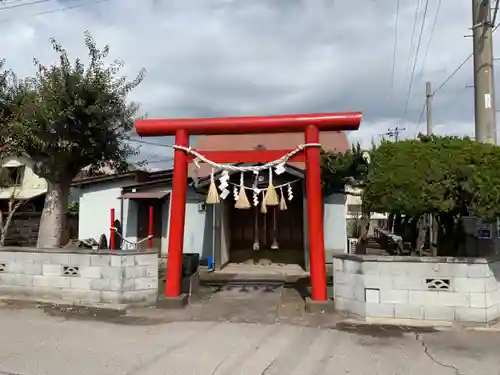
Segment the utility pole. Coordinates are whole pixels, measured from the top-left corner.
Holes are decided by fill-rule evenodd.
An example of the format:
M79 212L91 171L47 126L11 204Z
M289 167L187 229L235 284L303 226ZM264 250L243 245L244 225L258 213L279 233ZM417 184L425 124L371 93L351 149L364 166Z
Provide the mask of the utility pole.
M473 34L474 87L475 97L475 135L476 141L494 144L496 144L496 122L495 99L493 62L492 35L491 12L491 0L472 0Z
M431 82L427 81L429 82L426 82L426 109L427 131L427 136L428 136L432 135L433 131L432 130L433 126L432 117L432 95L433 97Z
M431 136L433 133L432 105L432 97L433 95L431 82L427 81L426 84L426 114L427 132L427 136ZM427 227L429 235L429 246L431 250L432 256L437 256L437 249L434 245L434 221L432 213L427 216Z
M389 128L387 133L382 134L390 137L394 137L394 138L396 142L399 141L399 133L407 129L405 128L400 128L399 125L394 128Z

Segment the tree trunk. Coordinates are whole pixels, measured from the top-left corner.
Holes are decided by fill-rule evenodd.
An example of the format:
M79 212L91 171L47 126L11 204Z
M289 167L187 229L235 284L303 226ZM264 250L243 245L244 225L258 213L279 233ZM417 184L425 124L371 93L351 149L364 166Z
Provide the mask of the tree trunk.
M461 214L455 216L455 233L453 237L454 241L454 247L455 251L452 256L460 257L464 257L467 255L466 246L465 248L466 236L465 229L463 225L463 220Z
M423 217L425 216L419 216L417 220L417 232L415 249L418 255L422 257L423 250L425 243L426 227L424 223L425 218Z
M45 200L44 207L40 221L37 245L38 248L51 248L60 247L62 235L65 228L66 215L68 207L68 202L70 186L70 183L62 182L57 183L48 181L48 189Z
M360 232L357 245L356 246L356 254L367 254L368 236L370 225L370 213L368 212L363 212L360 221Z
M14 215L23 202L21 201L16 201L15 199L11 199L8 204L9 210L6 219L1 211L0 212L0 247L4 247L7 234L8 230L12 221ZM5 222L4 221L5 218Z
M438 246L437 248L438 240L438 224L439 226L437 219L435 215L431 215L430 232L430 245L431 253L433 257L437 257L438 255Z
M387 230L388 230L392 233L394 228L395 218L396 220L396 215L392 213L388 215L388 226Z
M6 230L4 229L3 222L3 213L0 209L0 247L3 247L5 242L6 234Z

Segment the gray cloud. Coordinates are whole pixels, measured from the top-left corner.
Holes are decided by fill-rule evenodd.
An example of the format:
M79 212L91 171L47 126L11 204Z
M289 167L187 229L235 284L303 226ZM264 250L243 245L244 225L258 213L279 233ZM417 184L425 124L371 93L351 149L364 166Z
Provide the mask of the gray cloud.
M424 100L425 81L430 80L436 88L461 62L471 51L472 40L463 36L470 32L471 11L469 2L443 1L431 44L424 64L431 27L438 1L430 2L408 107L404 117L408 78L408 58L417 2L413 0L401 0L394 86L391 80L396 0L365 0L354 5L352 0L113 0L76 9L37 16L32 14L85 3L85 1L54 1L0 12L0 31L2 35L0 47L11 66L21 75L32 73L32 60L34 56L49 64L55 57L47 40L54 36L67 47L72 57L84 54L83 31L88 28L100 44L110 43L112 58L122 58L126 63L125 74L132 75L144 66L148 72L145 81L131 96L150 117L172 117L277 114L281 113L362 110L365 116L360 130L350 134L351 139L366 144L397 124L407 129L402 136L414 136ZM435 96L434 109L436 131L445 134L463 134L473 132L473 92L464 85L472 83L472 65L468 64ZM170 157L171 150L164 147L143 147L143 156L153 160Z

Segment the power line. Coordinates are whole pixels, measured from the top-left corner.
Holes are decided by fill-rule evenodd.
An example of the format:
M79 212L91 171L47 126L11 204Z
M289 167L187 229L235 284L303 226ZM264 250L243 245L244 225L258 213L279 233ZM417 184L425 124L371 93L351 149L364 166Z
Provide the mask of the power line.
M37 16L50 14L67 11L88 6L111 1L113 0L96 0L94 1L86 1L86 2L82 4L78 4L55 9L51 10L38 12L29 14L26 16L31 16L35 17ZM6 23L11 22L16 20L14 19L2 19L4 20L0 20L0 23Z
M399 141L399 135L401 132L406 130L406 128L399 127L399 125L398 125L394 128L390 128L389 127L388 132L381 134L383 135L387 135L394 138L396 142Z
M474 55L471 53L450 75L439 85L437 89L432 92L431 96L433 96L440 90L458 73L472 57ZM424 101L424 103L421 110L415 133L415 138L418 134L418 131L422 121L424 112L426 107L426 103Z
M424 71L425 66L428 55L433 37L439 14L441 9L442 1L443 0L438 0L438 2L435 15L433 21L427 46L423 61L421 70Z
M160 147L164 147L173 149L175 147L172 145L158 143L147 141L141 140L131 139L127 141L130 142L142 144L154 146Z
M152 161L147 160L147 159L143 161L136 162L133 164L138 164L142 162L149 164L165 163L169 163L173 161L175 159L171 158L165 158L167 159L150 160Z
M418 15L420 7L420 0L418 0L417 5L415 11L412 33L410 41L410 47L408 55L408 60L406 68L404 82L403 86L403 90L404 90L407 84L408 80L408 75L410 71L412 57L413 53L413 49L415 40L415 35L418 19Z
M18 8L45 3L52 1L53 0L36 0L31 2L16 4L12 5L8 5L1 7L0 6L0 11L5 10L13 9Z
M424 29L427 12L428 10L429 0L426 0L420 31L416 49L415 58L409 83L407 96L406 99L404 112L403 116L403 120L405 119L407 112L409 104L409 100L411 95L411 91L414 79L416 68L416 67L418 60L418 56L421 44L423 32Z
M431 96L433 96L439 91L458 73L466 64L473 56L473 53L470 53L460 64L439 86L432 92ZM423 116L425 108L425 101L421 111L419 120L417 125L416 134L423 118ZM500 23L493 28L492 32L494 32L500 27Z
M416 137L418 135L418 131L421 123L423 119L423 117L426 107L426 102L425 100L421 110L418 122L416 128L416 129L414 137Z
M395 78L396 56L397 49L398 35L399 14L400 10L400 0L397 0L396 11L395 27L394 40L393 56L392 61L392 67L391 88L391 103L394 95L395 83Z
M17 3L25 1L26 0L0 0L0 4L5 5L9 5L15 3Z
M494 12L492 20L492 26L495 26L496 20L496 19L500 5L500 0L496 0L496 2L494 8Z
M470 53L468 57L448 76L438 87L433 93L433 95L443 88L465 65L473 56L473 53Z
M443 88L465 65L473 56L473 53L470 53L454 71L443 81L441 85L440 84L436 90L434 90L433 95ZM494 32L499 28L500 24L500 23L493 28L492 32Z

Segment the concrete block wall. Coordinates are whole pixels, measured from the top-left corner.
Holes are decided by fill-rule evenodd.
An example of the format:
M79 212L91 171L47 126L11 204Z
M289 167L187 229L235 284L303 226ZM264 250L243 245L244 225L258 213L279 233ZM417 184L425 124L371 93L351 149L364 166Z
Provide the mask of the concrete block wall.
M333 292L336 309L369 318L414 319L436 321L471 323L488 323L500 319L500 259L470 258L446 258L356 255L345 254L334 256L334 281Z
M78 305L99 304L150 305L156 303L158 288L158 252L116 251L101 250L97 253L78 249L36 249L7 247L0 249L0 295L24 298L35 300L57 300L65 303Z

